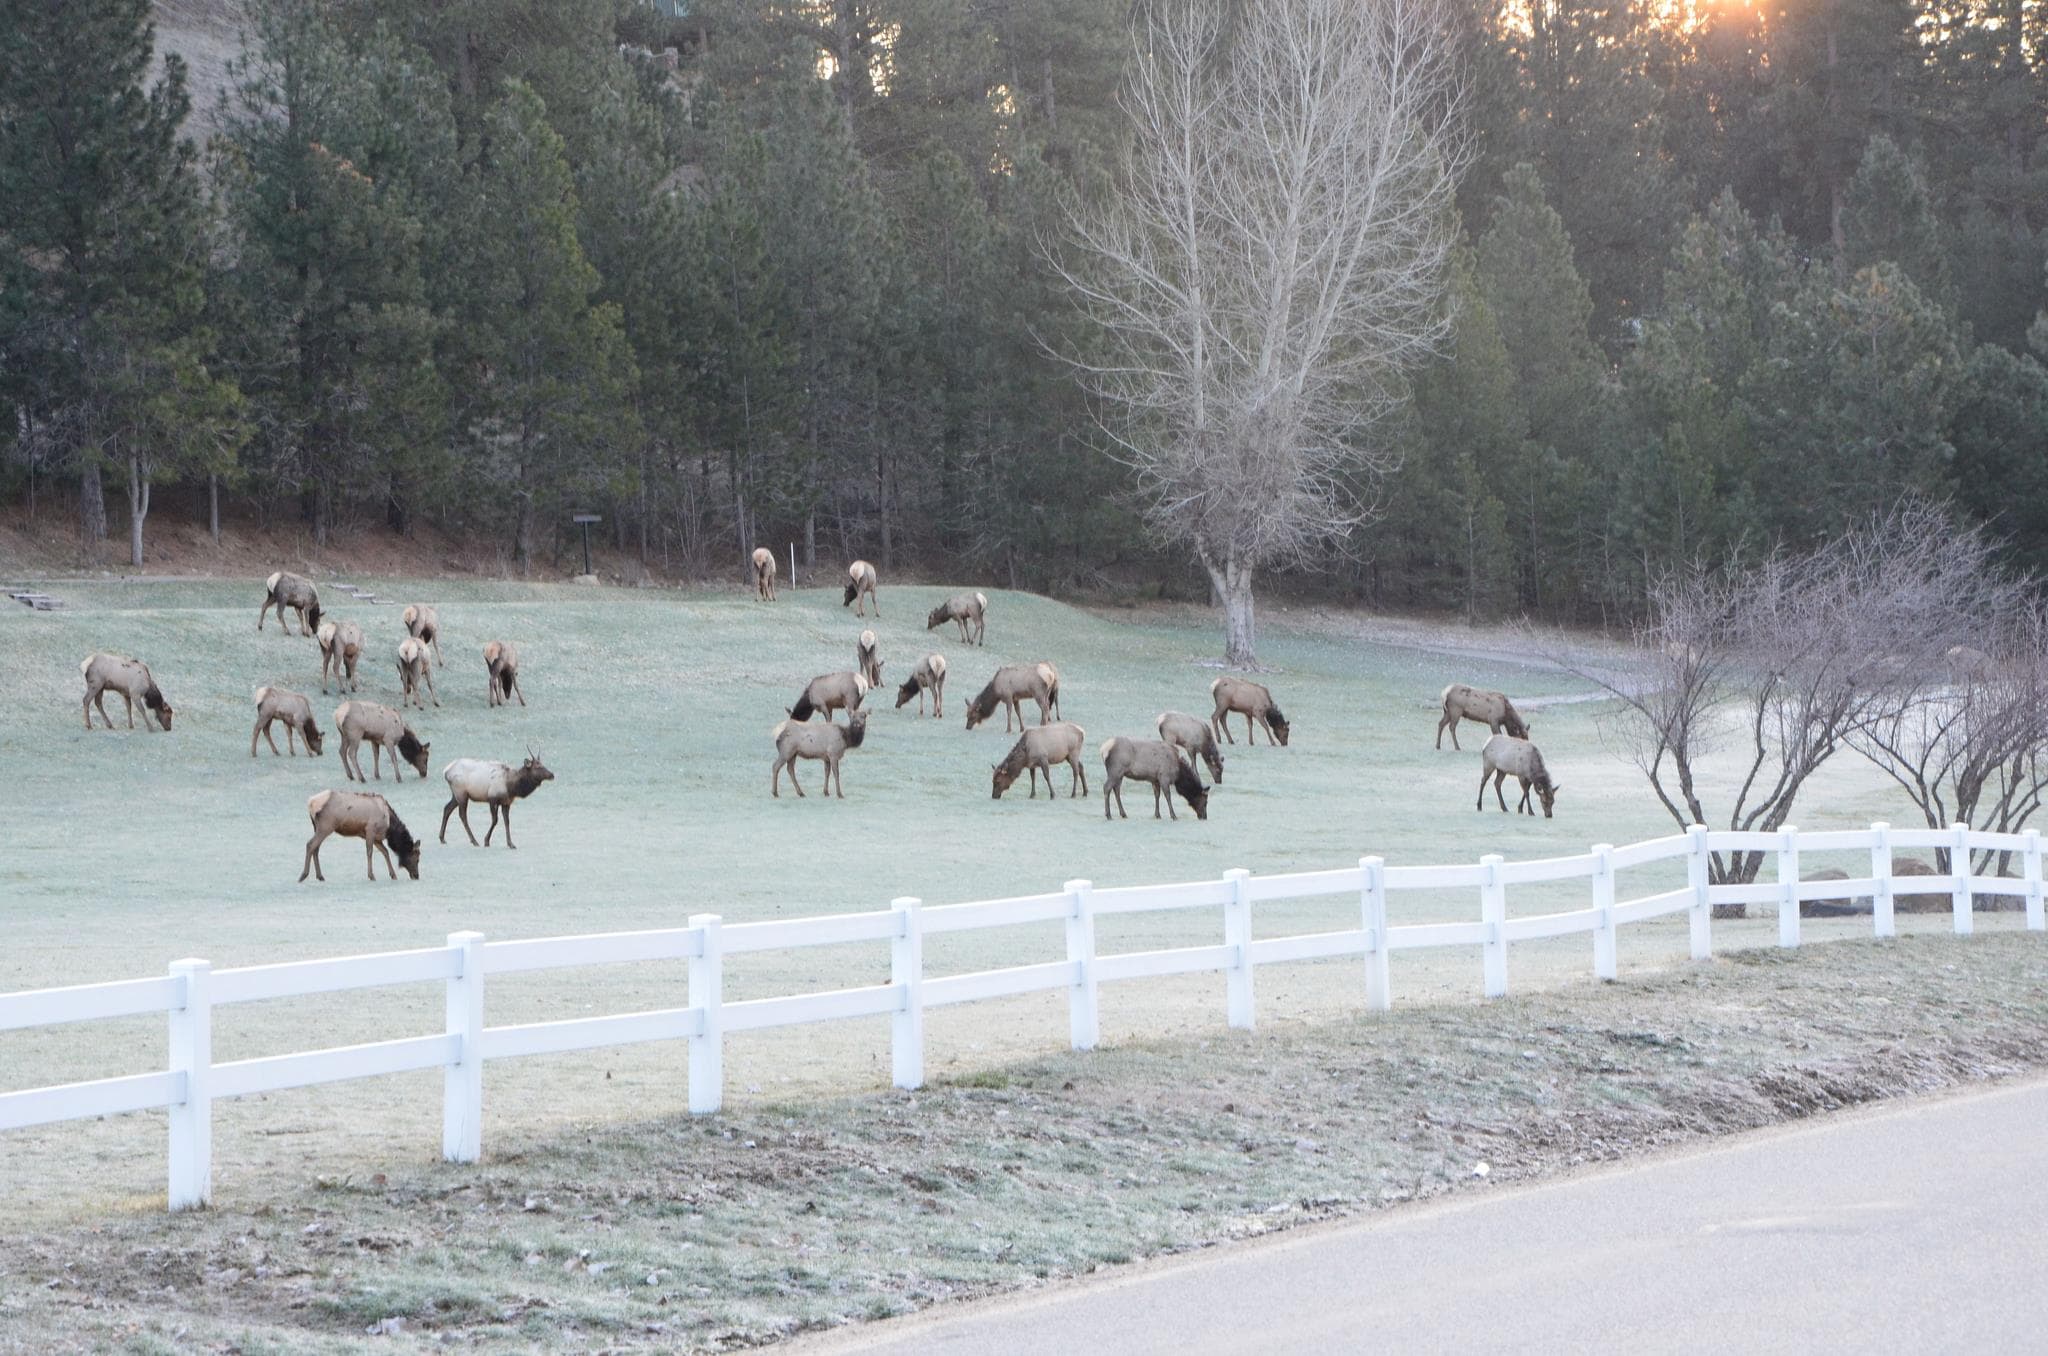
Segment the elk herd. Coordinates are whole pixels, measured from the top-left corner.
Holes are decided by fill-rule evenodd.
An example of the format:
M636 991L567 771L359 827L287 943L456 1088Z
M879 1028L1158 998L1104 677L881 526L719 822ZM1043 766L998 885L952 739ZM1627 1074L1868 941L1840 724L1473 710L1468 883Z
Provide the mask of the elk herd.
M344 778L355 783L379 780L388 753L394 784L410 769L422 781L429 775L431 746L408 721L407 712L441 707L433 672L443 664L441 621L433 605L405 606L395 648L399 708L362 698L360 661L372 642L363 624L325 615L313 581L281 570L267 579L259 632L274 608L282 631L290 636L288 610L318 646L323 694L331 678L344 699L332 714ZM1175 797L1206 821L1214 787L1222 783L1232 717L1243 716L1246 744L1289 745L1290 724L1266 685L1230 673L1211 682L1208 718L1170 709L1154 720L1155 738L1116 735L1101 743L1103 816L1127 818L1122 785L1132 779L1152 786L1155 818L1178 818ZM813 677L772 730L771 796L778 798L785 770L799 798L798 762L823 762L824 795L844 799L843 760L868 740L867 696L884 686L877 569L865 560L847 568L843 605L875 620L855 637L852 667ZM965 707L965 730L974 731L1001 710L1016 743L991 768L991 796L998 800L1023 776L1033 800L1042 774L1049 800L1057 797L1052 772L1063 764L1069 771L1068 799L1089 795L1084 728L1062 717L1060 671L1051 661L1000 664ZM1502 786L1512 776L1522 789L1517 812L1551 816L1558 790L1524 720L1506 695L1454 682L1441 692L1436 748L1466 720L1486 726L1478 808L1491 781L1500 810L1508 809ZM362 840L371 879L380 852L392 880L399 865L417 880L422 846L386 797L368 790L316 791L305 804L312 829L299 879L320 875L319 846L334 834ZM555 776L532 750L521 764L466 757L448 763L439 839L445 845L449 818L458 815L471 844L488 847L502 822L506 847L512 848L511 808ZM81 663L86 729L96 709L111 730L104 702L109 690L124 698L130 730L139 703L145 729L171 730L174 712L145 662L97 652ZM275 726L283 725L287 755L322 756L325 737L308 696L280 685L256 686L250 757L265 740L276 757ZM916 701L919 715L943 720L948 659L934 650L917 658L897 690L896 710ZM960 645L984 646L989 599L979 591L949 596L927 613L926 632L952 624ZM493 638L483 646L489 708L526 700L520 682L520 652L512 642ZM752 552L751 571L759 601L777 601L775 554L763 547ZM489 822L480 845L468 819L472 802L488 806ZM1950 656L1957 670L1967 669L1975 653ZM372 757L367 777L359 759L366 742Z
M298 617L300 637L314 637L321 662L321 692L328 693L330 678L344 699L331 715L344 777L353 782L382 781L382 765L388 753L394 782L402 782L407 768L424 781L430 772L430 745L407 720L406 708L441 707L432 671L443 663L440 621L435 607L417 603L403 608L395 652L400 704L398 709L361 698L360 662L371 641L362 623L325 616L313 581L281 570L268 577L257 629L261 631L274 608L283 634L291 636L287 611ZM324 879L318 855L323 842L334 834L362 840L370 879L380 852L392 880L401 865L414 880L419 876L421 845L386 797L373 791L330 788L316 792L305 802L312 829L299 879ZM488 846L502 818L506 847L511 848L511 805L554 777L532 750L521 765L462 757L443 771L450 795L442 813L441 840L445 844L447 819L458 811L471 840L467 808L474 801L488 805L491 817L482 845ZM145 662L97 652L83 661L85 724L90 731L94 710L112 728L104 703L108 690L124 697L132 730L136 703L144 708L144 727L170 731L174 713ZM323 756L325 739L310 698L281 684L256 686L250 757L266 742L274 756ZM517 648L508 641L490 640L483 648L490 708L514 700L524 707ZM366 743L373 759L367 776L359 758ZM274 733L283 725L286 749L279 751Z

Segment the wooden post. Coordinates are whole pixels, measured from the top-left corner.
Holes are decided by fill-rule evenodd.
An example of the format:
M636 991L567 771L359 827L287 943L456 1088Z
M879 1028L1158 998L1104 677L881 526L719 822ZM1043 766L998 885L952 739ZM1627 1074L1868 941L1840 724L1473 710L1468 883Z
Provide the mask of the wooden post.
M1951 863L1953 932L1959 936L1970 935L1973 930L1973 893L1970 885L1971 853L1969 842L1969 825L1962 823L1952 825L1954 845L1950 850Z
M891 984L899 990L901 1004L892 1017L892 1057L893 1085L901 1089L916 1089L924 1084L924 1007L922 997L922 929L919 898L899 897L890 904L898 918L899 930L891 945Z
M448 935L448 947L457 952L460 969L446 981L446 1031L459 1039L456 1060L444 1069L443 1158L449 1162L472 1163L480 1159L483 1098L482 1034L484 1029L484 980L483 953L484 933L464 930Z
M1500 879L1500 869L1504 858L1499 854L1486 854L1480 861L1485 873L1481 889L1482 922L1484 926L1483 955L1483 992L1488 999L1504 996L1506 992L1505 888Z
M1383 857L1367 856L1360 859L1362 877L1361 896L1362 925L1365 932L1365 989L1368 1011L1383 1012L1390 1010L1390 973Z
M1096 974L1096 941L1091 882L1083 878L1066 882L1070 911L1066 920L1067 960L1076 967L1076 978L1069 990L1070 1024L1070 1046L1075 1050L1093 1050L1099 1041L1098 988Z
M689 926L700 933L700 948L688 961L688 1004L699 1013L699 1032L688 1039L688 1104L691 1114L710 1114L722 1109L722 957L721 916L702 914L689 917Z
M1687 830L1690 846L1687 862L1688 885L1693 894L1689 911L1690 957L1696 961L1708 960L1712 957L1710 874L1711 860L1707 828L1700 824L1692 824Z
M1777 858L1779 943L1781 947L1796 948L1800 943L1800 903L1798 897L1799 871L1799 854L1796 828L1787 826L1779 831Z
M1234 953L1226 977L1227 1021L1231 1028L1253 1029L1255 1022L1253 971L1251 960L1251 912L1248 891L1249 870L1235 867L1224 874L1232 886L1232 899L1225 905L1224 920L1225 945L1233 949Z
M168 1033L169 1071L184 1074L183 1100L168 1107L168 1207L173 1211L206 1207L211 1201L211 1112L210 1073L212 1065L211 1034L210 962L202 959L183 959L170 963L169 974L183 979L183 1005L169 1012Z
M1611 981L1617 979L1617 952L1614 916L1615 886L1612 844L1596 844L1592 850L1596 860L1592 882L1593 907L1598 915L1594 932L1594 967L1596 979Z
M1876 882L1873 892L1872 903L1874 935L1881 938L1896 937L1895 902L1893 884L1893 856L1888 822L1874 822L1872 828L1877 840L1871 851L1871 873Z
M2026 926L2029 930L2044 931L2043 880L2039 830L2025 830L2025 846L2023 850L2023 867L2026 884Z

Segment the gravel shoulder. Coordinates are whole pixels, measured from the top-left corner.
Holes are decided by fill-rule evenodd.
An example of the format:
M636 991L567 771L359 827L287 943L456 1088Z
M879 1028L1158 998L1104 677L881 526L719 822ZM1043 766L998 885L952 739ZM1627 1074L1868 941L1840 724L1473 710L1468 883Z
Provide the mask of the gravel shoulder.
M727 1349L983 1295L1018 1291L1132 1261L1514 1182L1888 1098L1939 1092L2048 1067L2048 946L2035 934L1994 933L1752 951L1619 983L1197 1039L1150 1042L1012 1064L918 1091L756 1106L710 1118L669 1117L540 1136L497 1135L482 1167L462 1170L407 1155L255 1199L223 1198L204 1214L166 1217L153 1201L38 1232L7 1231L0 1253L0 1351L123 1350Z

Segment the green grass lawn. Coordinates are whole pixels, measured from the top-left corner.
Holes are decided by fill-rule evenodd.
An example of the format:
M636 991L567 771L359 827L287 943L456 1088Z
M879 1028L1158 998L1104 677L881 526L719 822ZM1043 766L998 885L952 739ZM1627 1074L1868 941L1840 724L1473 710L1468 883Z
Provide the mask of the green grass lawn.
M1 990L158 974L174 957L205 956L218 967L433 944L464 927L500 938L681 925L696 912L738 921L881 908L903 894L934 904L1051 890L1078 876L1106 885L1343 866L1370 852L1401 864L1554 855L1673 831L1632 767L1601 744L1596 701L1537 706L1529 715L1562 792L1554 820L1474 811L1481 727L1465 726L1463 753L1432 749L1438 690L1452 679L1505 688L1520 700L1583 695L1583 686L1553 671L1362 642L1340 622L1268 616L1261 648L1269 685L1294 727L1291 748L1233 746L1208 820L1153 821L1143 785L1126 791L1130 820L1103 821L1097 744L1114 733L1151 737L1154 716L1170 706L1207 716L1215 628L1153 613L1109 620L1038 596L992 591L985 650L922 623L951 587L886 587L878 630L888 686L845 770L846 800L770 798L771 729L813 674L851 666L858 621L832 589L789 590L771 607L740 591L677 593L538 585L361 580L394 604L367 606L325 589L332 616L360 620L369 636L361 696L396 705L400 602L435 602L444 625L441 706L414 719L433 752L430 778L377 785L428 845L420 882L364 881L360 844L336 838L322 853L328 882L297 884L311 792L344 785L333 738L323 759L248 757L254 687L277 683L309 692L325 729L339 697L321 698L314 641L255 629L261 582L50 584L70 610L0 609ZM998 664L1042 658L1061 667L1064 715L1088 730L1090 798L990 798L990 769L1013 737L963 727L966 702ZM491 1114L543 1121L626 1114L680 1100L680 1051L647 1049L492 1065ZM225 1009L218 1020L218 1059L435 1030L441 998L420 987ZM348 1108L376 1104L379 1130L430 1153L439 1097L417 1077L260 1098L224 1114L223 1127L298 1124L303 1160L273 1142L252 1157L280 1166L346 1152ZM886 1036L878 1020L739 1038L728 1060L735 1097L886 1082ZM517 810L517 852L433 842L452 757L518 759L533 744L558 777ZM137 1020L0 1036L8 1087L161 1068L162 1024ZM492 1023L680 1004L681 965L640 965L520 977L493 984ZM1056 995L954 1009L932 1018L933 1071L1057 1047L1066 1030ZM96 648L145 658L178 714L171 734L81 728L79 661ZM885 981L887 948L872 945L740 958L727 982L730 999ZM1220 980L1203 977L1112 986L1103 998L1106 1039L1220 1025ZM1357 967L1334 962L1260 971L1262 1021L1356 1006ZM1057 927L935 937L927 949L933 972L1025 963L1061 955ZM1906 807L1846 756L1808 794L1803 827L1860 825ZM148 1116L92 1128L109 1190L161 1190ZM1477 955L1411 952L1395 960L1395 1001L1477 995ZM1103 950L1220 941L1220 920L1203 912L1104 920ZM1515 949L1510 983L1573 981L1589 973L1589 944L1580 937ZM894 688L928 649L952 665L943 722L893 709ZM1261 906L1257 935L1356 926L1356 901L1327 899ZM529 707L487 709L481 648L494 637L519 644ZM1624 931L1623 966L1683 956L1682 923ZM1476 899L1452 893L1395 897L1395 922L1475 916ZM1511 891L1511 912L1571 907L1584 885ZM52 1126L8 1146L76 1144L85 1131Z

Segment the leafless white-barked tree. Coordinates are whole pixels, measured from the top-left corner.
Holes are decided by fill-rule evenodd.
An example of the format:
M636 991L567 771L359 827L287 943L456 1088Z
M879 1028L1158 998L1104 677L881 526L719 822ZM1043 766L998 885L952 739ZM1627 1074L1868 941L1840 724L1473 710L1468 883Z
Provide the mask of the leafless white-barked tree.
M1178 0L1139 7L1122 101L1132 132L1113 193L1071 207L1067 233L1047 251L1092 323L1093 339L1063 354L1102 403L1115 452L1134 469L1152 527L1199 557L1225 607L1227 662L1254 664L1253 574L1266 566L1314 561L1367 516L1355 485L1387 463L1370 434L1401 399L1400 374L1437 350L1449 331L1441 290L1456 225L1454 186L1466 154L1457 123L1462 91L1452 29L1438 0Z

